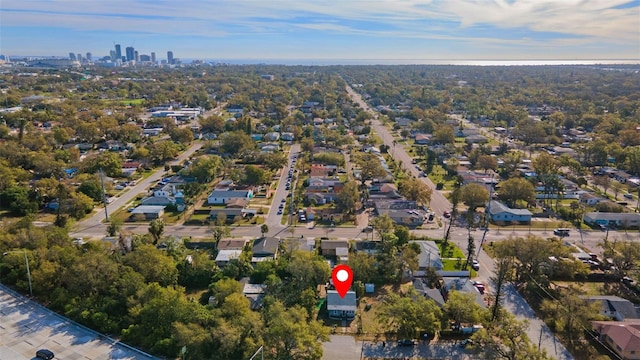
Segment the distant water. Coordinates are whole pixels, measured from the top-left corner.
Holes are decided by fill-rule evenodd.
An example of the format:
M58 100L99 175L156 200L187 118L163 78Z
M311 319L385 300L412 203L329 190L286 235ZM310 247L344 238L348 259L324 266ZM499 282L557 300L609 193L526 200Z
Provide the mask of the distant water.
M320 66L337 65L454 65L477 66L533 66L558 65L640 65L640 59L622 59L600 60L468 60L430 59L205 59L204 61L210 63L221 63L242 65L249 64L295 65L316 65ZM194 59L182 59L184 63L189 63Z

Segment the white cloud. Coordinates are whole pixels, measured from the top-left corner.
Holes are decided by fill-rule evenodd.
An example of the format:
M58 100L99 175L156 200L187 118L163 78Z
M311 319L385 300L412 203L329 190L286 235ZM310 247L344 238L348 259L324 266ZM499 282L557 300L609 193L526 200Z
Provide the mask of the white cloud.
M616 44L617 48L627 47L625 54L640 54L640 6L621 8L631 0L323 0L171 0L2 0L1 27L33 26L71 29L78 31L112 31L136 33L200 36L211 38L231 38L241 35L263 36L278 35L288 36L301 29L328 35L367 36L373 39L440 40L480 49L511 48L515 55L524 47L536 49L553 48L562 53L564 47L600 48L605 44ZM512 31L523 35L516 39Z

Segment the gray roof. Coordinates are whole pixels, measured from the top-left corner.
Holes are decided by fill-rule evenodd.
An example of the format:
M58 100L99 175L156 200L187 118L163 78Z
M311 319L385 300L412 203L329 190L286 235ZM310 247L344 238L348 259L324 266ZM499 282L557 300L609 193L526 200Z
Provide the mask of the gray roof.
M489 204L488 208L488 212L492 215L494 215L505 212L521 216L530 216L533 214L529 210L523 209L513 209L498 201L493 200Z
M340 296L336 290L328 290L326 298L327 302L327 310L330 311L336 310L339 311L349 310L353 311L357 310L357 306L356 295L354 291L349 291L345 294L344 298L340 297Z
M604 311L614 311L621 315L623 319L636 319L640 318L633 303L627 299L621 298L617 296L611 296L603 295L601 296L582 296L582 298L590 302L597 301L601 301Z
M272 237L264 237L255 240L253 246L252 250L253 256L268 256L275 255L277 251L279 243L279 239Z
M437 244L433 241L410 241L410 243L415 243L419 245L421 251L418 257L418 263L420 268L425 268L431 266L439 270L443 268L441 257Z
M596 220L619 221L640 221L640 214L636 213L624 213L602 212L591 212L584 215L585 218L590 219L596 221Z
M139 205L130 213L135 214L159 213L162 212L165 208L167 206L146 205Z
M429 288L424 279L414 279L413 285L417 292L422 295L426 298L434 300L438 306L443 307L445 303L444 299L442 295L438 289Z

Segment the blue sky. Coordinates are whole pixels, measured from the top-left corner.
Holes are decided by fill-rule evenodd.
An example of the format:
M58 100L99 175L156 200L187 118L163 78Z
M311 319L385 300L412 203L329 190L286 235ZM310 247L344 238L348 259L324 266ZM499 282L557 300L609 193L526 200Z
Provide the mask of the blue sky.
M0 53L10 55L42 55L65 56L70 52L81 53L91 52L96 56L108 55L115 41L124 48L132 45L142 54L157 53L158 58L165 58L169 49L179 58L234 59L305 59L310 61L335 59L434 60L444 59L463 60L525 60L640 59L640 0L320 0L20 0L2 0L0 7Z

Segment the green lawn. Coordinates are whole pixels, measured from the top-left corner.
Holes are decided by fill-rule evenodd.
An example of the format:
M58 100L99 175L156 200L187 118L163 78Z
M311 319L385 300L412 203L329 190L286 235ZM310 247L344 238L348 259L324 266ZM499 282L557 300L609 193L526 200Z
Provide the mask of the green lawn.
M434 165L432 172L426 175L431 179L434 184L443 183L444 185L443 189L447 190L453 189L455 182L455 178L447 178L447 171L440 165Z

